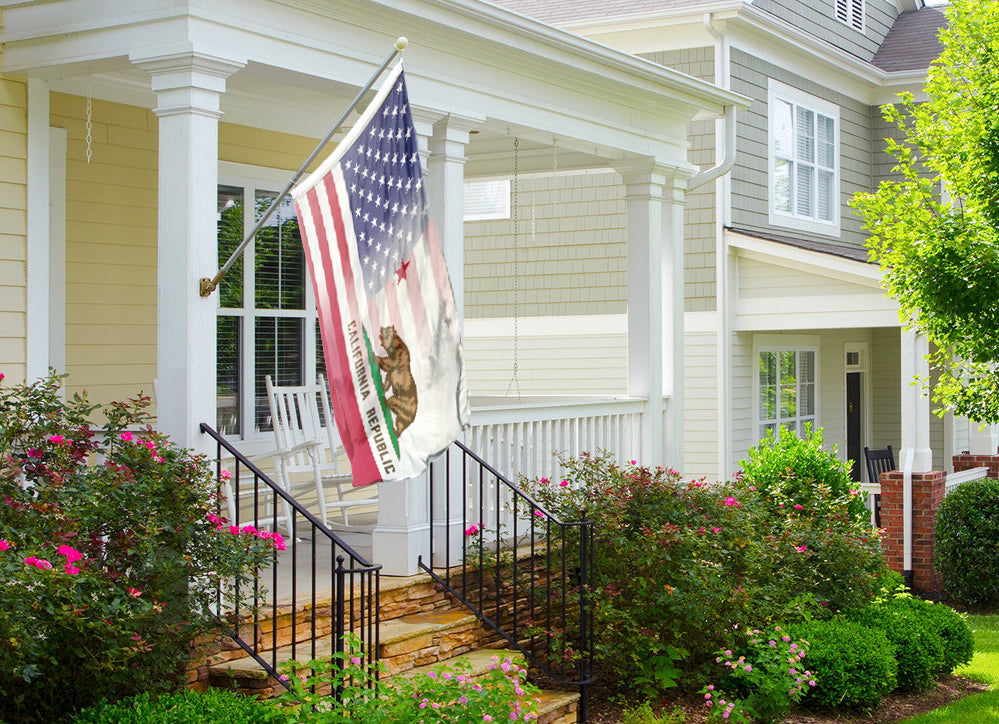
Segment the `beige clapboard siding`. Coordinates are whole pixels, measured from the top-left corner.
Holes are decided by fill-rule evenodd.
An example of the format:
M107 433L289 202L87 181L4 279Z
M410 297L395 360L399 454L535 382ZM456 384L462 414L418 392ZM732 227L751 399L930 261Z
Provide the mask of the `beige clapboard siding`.
M219 126L219 160L223 161L288 170L288 181L307 158L319 140L300 136L251 128L223 122ZM313 165L317 166L333 149L334 145L328 145Z
M622 395L627 393L627 347L626 320L621 316L621 331L587 330L584 319L577 317L554 322L548 326L561 332L557 334L521 334L517 342L517 380L522 395L554 394L573 395ZM468 324L463 339L469 393L473 396L503 396L510 390L514 359L512 324L484 325Z
M27 131L27 91L25 82L6 78L0 78L0 232L0 334L0 369L9 383L23 381L26 375L26 223Z
M143 389L150 392L156 373L156 267L158 134L156 117L146 109L98 100L92 103L91 162L86 161L86 98L53 92L50 97L50 124L67 132L66 189L66 348L67 392L86 389L90 400L102 403L130 398Z
M717 351L716 336L714 332L698 332L685 334L684 437L684 460L682 472L687 477L707 477L710 481L718 478L718 446Z
M901 447L901 381L900 368L901 362L900 333L899 328L873 329L869 366L871 370L872 428L869 447L876 448L883 448L890 444L897 450Z
M743 257L739 259L738 282L740 298L769 299L775 296L816 296L855 295L858 291L857 285L841 280L813 274L806 274L799 270L774 265Z

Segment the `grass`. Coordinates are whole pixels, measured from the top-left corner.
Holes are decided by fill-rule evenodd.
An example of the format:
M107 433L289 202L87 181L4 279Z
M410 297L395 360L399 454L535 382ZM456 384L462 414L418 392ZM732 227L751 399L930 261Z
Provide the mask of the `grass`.
M969 722L980 722L999 721L999 614L995 615L968 615L968 621L974 631L975 641L975 655L969 664L956 670L955 674L967 677L989 685L992 690L964 698L928 713L905 720L903 724L965 724Z

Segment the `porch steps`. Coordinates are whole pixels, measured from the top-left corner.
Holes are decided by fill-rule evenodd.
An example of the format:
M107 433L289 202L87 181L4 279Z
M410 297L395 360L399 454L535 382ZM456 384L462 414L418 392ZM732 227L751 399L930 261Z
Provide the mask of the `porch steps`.
M523 656L518 652L501 650L499 638L472 614L448 597L427 575L405 578L383 577L379 593L382 620L379 629L379 657L391 676L410 676L461 660L469 662L476 677L489 670L492 657L499 655L523 664ZM330 655L331 646L327 635L312 650L311 629L313 615L317 632L328 632L331 627L331 605L328 596L313 602L309 600L279 608L275 619L263 618L255 625L241 626L241 635L249 642L255 630L258 643L261 647L277 642L277 649L260 652L265 661L283 663L294 658L302 662ZM283 687L240 649L230 647L218 653L208 663L207 685L231 689L263 699L281 694ZM538 721L542 724L568 724L576 721L579 693L548 691L541 696ZM292 647L292 630L297 640Z

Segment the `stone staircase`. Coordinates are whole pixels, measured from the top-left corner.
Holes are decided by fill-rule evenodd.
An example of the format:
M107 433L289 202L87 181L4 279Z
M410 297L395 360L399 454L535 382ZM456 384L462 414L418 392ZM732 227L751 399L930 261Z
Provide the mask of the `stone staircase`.
M500 655L524 664L521 653L500 649L502 640L459 603L451 599L429 576L423 574L406 578L382 577L380 587L379 658L391 676L405 676L463 659L470 664L474 676L487 672L492 655ZM331 607L329 598L279 608L275 617L258 620L255 627L249 624L241 628L240 634L246 641L270 642L277 639L277 662L294 659L305 661L329 654L329 637L324 638L326 650L317 645L314 652L311 637L311 622L314 617L317 631L328 633L331 629ZM215 686L233 689L262 698L271 698L284 689L236 645L229 641L193 662L189 672L190 685L195 688ZM567 724L577 721L578 692L545 691L542 695L538 721L542 724ZM269 650L263 657L270 662L272 656Z

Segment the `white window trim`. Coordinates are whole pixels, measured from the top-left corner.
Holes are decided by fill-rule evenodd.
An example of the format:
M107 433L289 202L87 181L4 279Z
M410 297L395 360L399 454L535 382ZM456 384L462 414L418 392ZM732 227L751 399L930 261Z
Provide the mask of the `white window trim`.
M752 372L753 380L753 398L752 398L754 426L752 436L757 442L761 439L759 432L765 421L760 417L760 384L758 366L760 352L778 352L782 351L813 352L815 356L815 381L814 418L813 431L821 426L821 363L819 351L820 339L815 335L754 335L753 340Z
M253 317L245 302L254 298L254 288L244 275L244 306L240 308L226 309L219 307L219 295L215 295L218 316L235 316L243 319L240 364L241 385L240 396L241 413L244 423L241 435L230 434L226 437L248 444L243 452L252 456L274 447L273 431L257 431L252 424L255 401L255 354L254 325L246 323ZM291 170L287 171L230 162L219 161L218 185L241 187L253 199L257 190L280 193L295 173ZM305 365L304 380L306 384L315 381L316 334L317 316L313 285L307 276L305 286L305 310L267 310L267 316L304 317L304 348L302 352ZM252 265L253 245L245 251L247 263L244 268ZM244 236L252 230L252 221L246 219L244 223Z
M840 161L842 155L839 106L806 93L798 89L771 78L768 83L768 104L767 108L768 122L768 204L770 225L794 229L807 232L833 236L839 236L842 203ZM775 202L774 183L776 178L775 153L776 130L774 125L775 117L773 110L776 98L787 101L833 119L835 126L835 144L833 194L832 206L833 220L825 221L802 217L795 214L777 210Z

